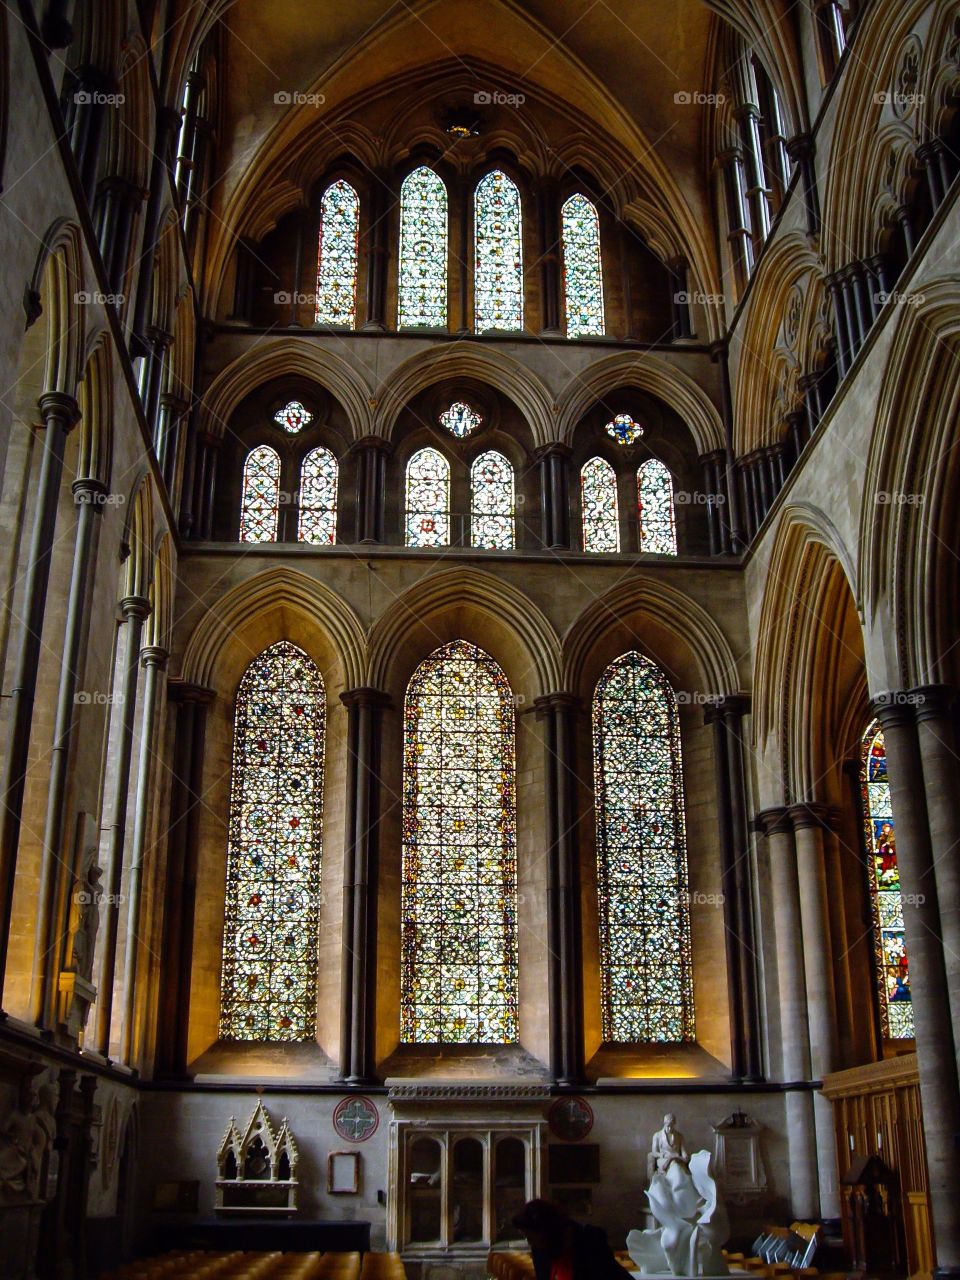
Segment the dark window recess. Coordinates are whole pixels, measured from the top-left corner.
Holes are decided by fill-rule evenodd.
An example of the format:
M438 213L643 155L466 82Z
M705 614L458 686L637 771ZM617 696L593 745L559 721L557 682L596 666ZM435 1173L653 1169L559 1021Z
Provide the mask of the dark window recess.
M575 1145L548 1144L548 1182L554 1186L600 1182L600 1144L581 1144Z

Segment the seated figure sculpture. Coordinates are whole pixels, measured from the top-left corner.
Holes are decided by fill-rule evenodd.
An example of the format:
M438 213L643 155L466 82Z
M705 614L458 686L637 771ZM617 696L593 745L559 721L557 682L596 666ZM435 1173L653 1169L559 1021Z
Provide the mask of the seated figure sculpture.
M710 1152L703 1150L688 1156L682 1135L676 1127L675 1117L668 1113L664 1118L663 1128L654 1135L647 1162L650 1185L647 1195L650 1211L659 1225L653 1229L631 1231L627 1238L628 1251L642 1274L691 1277L728 1275L728 1270L721 1250L729 1235L729 1224L725 1208L710 1170Z

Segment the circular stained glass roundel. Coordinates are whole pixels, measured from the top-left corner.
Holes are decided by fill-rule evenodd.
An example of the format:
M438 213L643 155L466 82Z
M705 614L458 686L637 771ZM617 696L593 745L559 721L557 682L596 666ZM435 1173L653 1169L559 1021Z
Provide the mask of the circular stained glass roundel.
M439 415L439 420L442 426L458 439L462 439L474 431L481 425L482 416L468 404L462 401L454 401L446 410Z
M274 414L274 420L286 431L291 434L295 434L312 421L313 415L300 401L292 400Z
M631 445L643 435L644 427L625 412L617 415L605 425L606 433L619 443L625 445Z

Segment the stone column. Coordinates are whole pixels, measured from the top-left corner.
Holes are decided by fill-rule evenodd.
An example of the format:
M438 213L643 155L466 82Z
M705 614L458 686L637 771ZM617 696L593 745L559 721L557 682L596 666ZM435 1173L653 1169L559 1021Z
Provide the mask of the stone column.
M672 302L673 340L690 339L693 335L690 299L688 289L688 275L689 267L686 258L680 256L668 261L667 266L673 287Z
M357 541L366 544L381 543L384 539L384 512L386 488L386 463L391 451L389 443L381 437L371 435L363 438L355 444L354 449L357 455L358 472L357 477L357 501L356 524Z
M119 294L125 286L134 220L144 194L136 185L118 176L111 176L102 182L98 191L95 218L98 234L98 240L110 284L114 292Z
M147 321L152 292L152 283L158 240L160 216L164 201L169 195L168 181L170 144L181 124L179 112L165 106L157 112L155 140L145 218L144 231L139 260L140 266L132 324L132 353L136 356L147 356L148 349Z
M733 406L729 373L728 353L724 344L719 342L712 345L710 351L711 361L717 365L720 377L722 415L724 427L724 463L720 473L722 491L726 497L726 523L728 531L726 537L731 552L738 553L747 547L737 487L737 472L734 451L733 420Z
M124 857L133 733L136 713L138 676L143 625L150 611L149 600L138 596L129 596L120 603L125 631L124 663L121 681L121 699L116 754L113 765L113 788L112 821L106 871L106 909L102 913L102 935L101 964L98 984L96 1046L103 1057L109 1056L120 898Z
M89 65L79 68L71 77L68 72L65 100L64 122L88 204L92 205L95 192L108 96L117 94L117 83L102 70Z
M344 863L340 1074L343 1082L356 1087L373 1081L375 1064L376 919L378 871L378 827L380 816L380 749L383 711L391 704L387 693L363 686L340 695L348 713L347 770L346 855Z
M223 443L221 437L209 437L205 442L205 450L206 456L204 474L204 485L201 502L202 520L200 527L200 536L206 540L212 539L213 531L216 495L217 459Z
M186 401L168 392L160 394L155 437L157 459L168 493L172 496L175 478L180 428L182 420L189 406Z
M145 418L154 436L155 448L159 445L158 430L158 405L161 387L163 383L166 354L173 342L173 335L166 331L158 328L150 327L146 346L145 361L141 381L141 399Z
M956 1213L960 1189L960 1093L930 828L925 792L925 777L914 708L908 694L883 694L871 706L883 729L897 839L897 854L910 973L929 1181L929 1198L936 1252L936 1276L960 1275L960 1214ZM925 732L931 780L936 775L928 728ZM955 775L949 784L956 789Z
M559 1084L574 1086L583 1079L582 984L581 937L577 856L576 757L576 719L579 701L568 693L554 693L535 700L537 718L545 723L545 785L547 841L546 860L548 951L547 957L551 1072Z
M844 908L844 890L845 874L859 877L862 873L862 864L858 858L848 859L849 852L841 842L839 834L840 814L838 810L830 810L823 829L824 859L829 901L834 905L830 917L832 954L834 959L833 981L837 1027L837 1051L843 1064L856 1060L853 1055L855 1048L853 1040L855 1026L854 997L849 964L849 943L846 912Z
M783 1082L787 1085L805 1083L810 1079L810 1053L799 885L793 827L785 808L764 810L758 816L758 825L765 835L772 900L774 940L776 944L777 990L779 1008ZM792 1213L799 1218L809 1220L819 1216L819 1197L817 1171L817 1151L811 1093L805 1090L794 1089L786 1093Z
M92 477L74 482L73 490L78 509L63 645L63 655L51 759L37 908L37 924L33 971L32 1016L40 1026L53 1029L64 917L64 875L59 868L70 863L63 848L69 763L75 735L76 704L86 618L86 604L96 538L96 517L102 512L106 486Z
M132 1058L136 1001L136 985L144 858L149 817L149 799L151 784L158 774L158 764L154 749L157 704L160 680L169 656L168 652L160 646L152 645L142 649L140 660L145 672L143 684L143 704L135 798L136 807L129 863L124 970L120 1061L129 1064Z
M183 1078L186 1073L193 944L200 815L203 802L203 772L207 710L214 697L211 690L184 682L168 683L168 700L176 706L177 715L171 793L162 944L164 962L160 976L157 1039L157 1075L169 1078Z
M378 170L371 175L368 198L369 218L366 239L366 287L365 291L366 313L363 330L381 332L385 329L386 273L389 250L388 243L388 219L392 202L388 178Z
M799 882L804 887L800 897L800 906L812 1076L818 1080L838 1067L838 1035L833 990L833 962L830 929L829 897L824 854L824 825L827 815L826 807L816 804L800 804L789 807L788 812L794 830ZM825 1218L840 1218L840 1207L834 1122L832 1103L818 1091L814 1098L820 1196L820 1213Z
M805 133L796 135L786 142L787 153L791 161L800 166L800 188L802 193L806 218L806 230L809 235L816 236L820 233L821 212L814 160L815 143L811 134Z
M2 995L8 945L29 750L48 585L67 435L79 418L79 407L73 397L59 392L47 392L38 401L44 423L41 467L34 503L35 514L28 559L24 572L22 606L23 630L7 712L9 727L7 763L3 783L3 803L0 815L0 1002Z
M74 32L67 16L70 6L70 0L51 0L44 9L41 21L41 33L44 44L49 50L69 47L74 38Z
M540 466L541 494L541 524L543 545L548 549L564 551L570 549L569 472L570 449L564 444L552 443L540 449L536 455Z
M562 335L561 322L562 307L561 294L561 251L557 184L551 180L542 180L538 187L538 206L541 254L540 259L541 272L542 336L558 337Z
M927 685L912 690L923 774L936 884L947 987L950 996L954 1043L960 1054L960 853L960 793L957 786L957 761L959 757L952 713L956 691L945 685Z

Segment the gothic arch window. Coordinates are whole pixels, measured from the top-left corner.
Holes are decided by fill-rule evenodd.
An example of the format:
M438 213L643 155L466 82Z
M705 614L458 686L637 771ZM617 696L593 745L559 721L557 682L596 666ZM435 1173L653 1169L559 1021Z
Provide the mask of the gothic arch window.
M501 668L487 653L461 639L440 647L416 669L407 688L404 713L401 1041L423 1043L512 1043L518 1039L518 997L515 760L515 719L511 688Z
M612 466L602 457L596 456L586 461L581 470L582 531L584 551L598 553L620 551L619 516L616 475Z
M356 318L356 294L358 261L359 199L353 187L342 179L330 185L322 196L318 256L315 320L317 324L354 327Z
M603 1037L608 1043L691 1042L695 1036L686 848L679 725L676 697L662 669L635 650L611 662L599 680L593 703L595 799L599 900Z
M405 508L405 545L417 547L436 547L450 545L450 469L446 459L435 449L427 447L415 452L407 464Z
M671 475L666 466L657 459L649 459L640 466L637 473L638 510L641 552L673 555L677 555L677 547L673 487Z
M258 543L276 542L277 538L279 511L280 460L276 451L268 445L261 445L250 450L245 460L243 471L239 540L243 542Z
M478 333L490 330L523 330L523 279L520 193L515 183L501 170L492 170L477 184L474 199L475 234L475 328Z
M410 172L401 186L400 211L398 327L444 327L447 323L447 192L442 179L430 168L422 166Z
M338 463L332 452L325 447L316 447L306 454L301 465L299 497L298 541L318 545L333 545L336 541Z
M306 1041L315 1035L325 711L325 694L320 672L305 652L286 640L264 650L247 668L237 695L231 790L221 997L220 1034L223 1039L250 1041Z
M903 909L896 848L896 840L883 731L877 720L867 728L861 743L861 782L870 896L874 938L875 969L878 988L882 1035L891 1039L910 1039L915 1035L904 928Z
M480 548L513 549L515 545L515 484L513 467L507 458L499 452L490 450L483 453L476 458L471 467L471 541L473 546Z
M604 307L599 222L596 207L580 193L570 196L561 209L567 337L604 334Z

